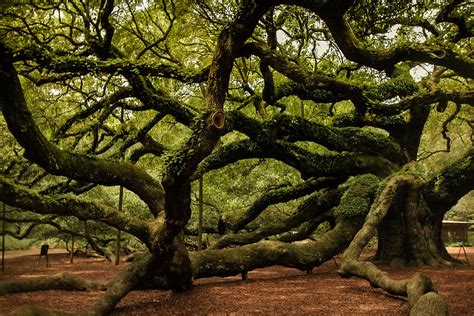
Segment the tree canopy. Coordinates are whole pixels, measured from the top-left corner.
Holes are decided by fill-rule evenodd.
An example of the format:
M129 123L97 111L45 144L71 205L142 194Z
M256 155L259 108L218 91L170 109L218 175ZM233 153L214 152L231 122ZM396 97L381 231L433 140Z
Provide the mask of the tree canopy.
M8 221L18 225L17 238L42 224L83 239L102 255L114 256L108 244L115 229L125 232L140 252L123 274L110 284L96 305L83 312L107 314L131 289L153 287L187 290L195 278L232 275L275 264L309 271L345 249L340 275L361 277L393 294L407 296L415 314L431 306L440 314L448 310L429 279L419 273L404 281L392 280L372 263L357 260L366 244L378 232L377 258L395 264L455 265L460 263L448 255L441 242L441 221L448 210L473 189L472 108L474 97L472 79L474 75L472 2L464 1L331 1L313 0L151 1L77 0L46 3L10 1L0 4L0 71L1 145L0 199L15 209ZM195 243L202 230L212 239L206 250L187 252ZM118 187L125 189L126 197L123 207L117 205ZM98 286L74 286L70 288L96 290Z

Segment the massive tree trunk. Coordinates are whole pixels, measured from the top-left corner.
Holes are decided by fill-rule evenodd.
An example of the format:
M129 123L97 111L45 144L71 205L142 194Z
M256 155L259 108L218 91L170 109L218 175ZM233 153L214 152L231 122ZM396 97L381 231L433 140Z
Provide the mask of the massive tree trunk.
M410 315L427 315L427 310L429 310L429 315L448 315L448 308L442 297L437 294L434 286L429 278L419 273L415 273L411 278L403 280L395 280L372 263L360 261L358 259L362 251L371 238L374 236L376 229L392 207L399 204L400 198L405 198L410 208L418 202L419 191L424 185L424 181L420 178L408 172L402 171L391 177L383 184L367 218L364 225L354 238L347 250L344 253L340 272L341 276L346 277L356 276L368 280L373 288L381 288L391 294L407 297L411 308ZM423 258L423 254L417 254L417 258ZM412 250L416 252L417 248Z
M378 229L378 247L376 255L376 259L390 263L390 265L398 267L408 265L413 266L428 265L432 266L445 265L450 265L454 260L447 261L449 258L440 253L440 249L444 249L439 236L442 217L437 217L428 207L422 194L419 190L409 192L411 189L405 189L400 194L389 210L387 215L381 223Z
M441 239L441 228L444 215L459 199L470 191L474 182L473 169L473 151L471 150L462 158L441 171L417 191L408 188L402 189L397 198L393 203L378 228L378 246L376 258L396 266L409 265L428 265L432 266L447 265L452 265L459 262L448 254Z

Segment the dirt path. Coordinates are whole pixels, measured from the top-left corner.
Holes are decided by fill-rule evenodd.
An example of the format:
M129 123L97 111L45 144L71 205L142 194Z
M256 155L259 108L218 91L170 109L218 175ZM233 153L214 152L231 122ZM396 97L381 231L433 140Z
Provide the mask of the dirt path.
M330 261L315 269L311 276L297 270L281 267L270 267L249 272L249 281L243 281L238 277L200 279L195 281L193 289L184 293L173 293L169 291L132 291L119 304L113 315L224 315L256 314L273 315L312 315L316 314L321 315L406 315L408 311L408 303L404 300L386 295L383 291L372 289L367 282L359 279L343 279L339 277L334 262ZM44 264L36 266L34 262L36 256L23 256L6 259L6 272L0 275L0 282L31 278L66 271L95 281L106 282L127 265L122 264L118 268L105 260L95 259L76 258L74 264L70 264L68 255L52 253L51 257L52 267L47 269ZM469 267L443 269L427 268L418 269L432 278L440 293L449 304L451 315L472 315L472 299L474 295L474 267ZM61 291L47 291L12 295L0 297L0 314L9 312L20 306L30 304L75 311L93 303L100 293L67 292ZM417 269L404 269L389 272L395 278L407 278ZM474 263L474 248L466 248L470 262ZM458 248L449 248L450 253L458 254Z

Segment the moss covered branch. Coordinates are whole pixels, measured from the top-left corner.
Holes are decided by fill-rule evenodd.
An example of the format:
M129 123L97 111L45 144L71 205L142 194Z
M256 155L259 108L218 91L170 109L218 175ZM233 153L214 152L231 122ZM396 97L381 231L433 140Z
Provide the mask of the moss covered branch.
M196 178L207 171L217 169L229 164L243 159L256 158L272 158L283 162L299 171L303 178L318 177L333 177L346 176L357 173L365 173L369 172L382 176L388 175L397 169L397 165L382 157L362 154L345 153L328 155L317 154L303 149L291 143L284 141L275 141L267 143L259 143L248 140L244 140L239 142L222 147L203 161L196 172L194 176Z
M458 200L470 191L474 189L474 150L470 149L465 155L442 170L426 184L423 194L430 208L438 214L443 214L456 204Z
M273 142L276 140L283 140L291 142L302 141L311 141L326 147L327 149L337 151L345 151L378 155L398 162L404 158L399 145L395 141L395 140L380 133L372 132L356 127L335 127L322 125L300 117L280 114L267 122L261 123L239 112L232 112L228 114L226 131L236 130L245 134L252 140L259 142Z
M17 140L25 150L25 156L31 161L36 163L54 175L62 175L79 181L92 182L107 185L122 185L142 198L155 215L163 208L163 190L160 184L141 169L129 163L109 161L71 153L60 149L47 140L37 126L28 108L16 71L11 62L11 58L5 54L5 48L0 46L0 103L8 127Z
M189 70L167 64L151 64L148 62L132 61L121 58L102 60L92 58L69 55L65 56L61 56L60 52L55 54L47 52L36 46L32 46L14 51L9 50L9 53L14 56L14 61L33 61L43 68L47 69L57 74L80 75L95 73L117 74L128 75L132 74L144 76L157 76L155 77L174 79L186 83L197 83L206 81L209 71L209 66L199 71Z
M338 192L330 191L326 193L318 193L311 196L297 207L298 208L294 214L283 221L262 226L253 231L244 233L226 235L220 239L209 248L211 249L221 249L233 245L244 245L257 242L266 237L286 232L292 228L297 227L307 221L321 216L337 203L339 196Z
M345 248L361 226L363 221L361 218L354 218L350 220L342 219L337 220L335 227L324 235L321 239L304 244L291 244L275 241L264 241L249 245L233 248L218 250L207 250L190 254L193 268L193 275L195 279L214 276L229 276L259 268L267 267L273 265L280 265L299 269L305 271L320 265L334 256Z
M41 195L31 190L16 185L5 179L0 177L0 200L12 206L34 211L39 214L54 214L58 216L74 216L83 220L95 220L103 222L111 226L116 227L135 236L147 244L149 243L148 236L148 227L146 223L130 215L119 212L109 206L97 204L87 200L67 195L60 195L56 197Z
M387 273L381 270L371 263L358 261L363 249L374 235L378 226L387 213L398 196L405 190L415 193L425 184L422 180L404 172L401 172L394 175L384 182L362 228L355 236L349 247L344 253L340 270L340 274L346 277L355 276L360 277L369 281L372 287L381 288L391 294L404 296L407 297L412 308L411 315L423 315L427 310L431 310L433 315L447 315L447 306L443 299L437 294L429 278L419 273L414 274L410 279L404 280L396 280L389 277Z
M309 194L324 188L334 186L341 182L341 179L329 178L312 178L292 187L281 188L270 191L257 199L249 209L245 213L240 215L236 220L231 220L227 223L228 227L235 231L241 230L248 224L257 217L269 206L274 204L286 202Z

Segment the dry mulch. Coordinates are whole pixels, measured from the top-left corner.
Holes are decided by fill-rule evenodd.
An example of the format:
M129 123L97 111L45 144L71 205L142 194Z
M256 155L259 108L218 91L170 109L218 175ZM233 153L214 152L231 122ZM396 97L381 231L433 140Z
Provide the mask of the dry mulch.
M212 278L196 280L194 288L184 293L176 293L156 290L131 292L119 303L113 315L181 315L198 314L227 315L256 314L279 315L283 314L354 315L406 315L408 311L408 304L406 300L388 295L380 289L372 289L366 281L357 278L343 279L338 276L336 264L332 261L328 261L309 275L298 270L276 266L249 272L247 281L242 281L240 276L224 278ZM26 279L63 272L73 273L89 279L105 283L127 265L123 264L117 267L102 259L75 258L72 265L67 254L55 253L50 255L51 267L47 269L43 258L40 264L36 265L37 256L24 256L5 259L5 272L0 274L0 282ZM387 269L394 278L406 278L416 271L420 271L432 278L440 293L448 303L451 315L472 315L474 309L471 301L474 297L474 266L453 268ZM72 311L78 310L93 303L100 293L71 292L61 291L45 291L41 292L14 294L0 297L0 313L4 314L24 305L35 305ZM469 260L474 265L474 248L467 248ZM456 255L458 248L449 249Z

